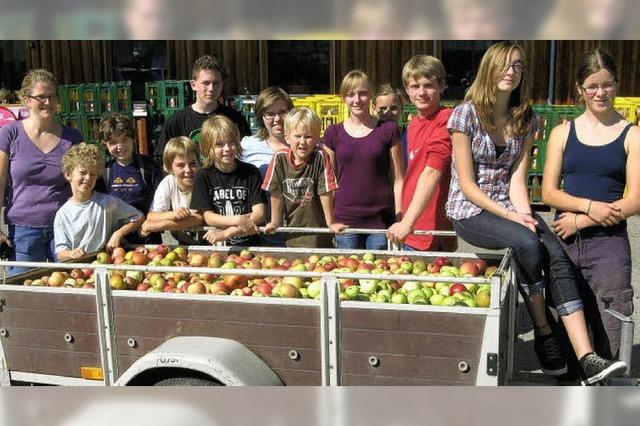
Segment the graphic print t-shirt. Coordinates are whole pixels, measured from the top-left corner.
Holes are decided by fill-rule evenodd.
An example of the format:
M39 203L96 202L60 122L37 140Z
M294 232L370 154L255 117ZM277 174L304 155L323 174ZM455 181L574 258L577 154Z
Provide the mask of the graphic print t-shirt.
M327 227L321 202L319 196L337 189L335 175L328 156L322 151L317 150L311 153L304 164L297 166L293 165L290 149L276 153L266 173L263 185L263 189L276 196L282 195L286 221L286 225L294 227ZM294 247L315 247L328 248L332 247L332 236L327 234L309 235L285 234L287 246Z
M227 216L250 214L254 205L267 202L261 187L261 179L259 171L255 166L239 161L236 169L229 173L225 173L212 166L200 170L194 177L191 204L190 208L202 211L212 211L217 214ZM254 236L239 236L231 239L227 242L232 245L254 245L257 240Z

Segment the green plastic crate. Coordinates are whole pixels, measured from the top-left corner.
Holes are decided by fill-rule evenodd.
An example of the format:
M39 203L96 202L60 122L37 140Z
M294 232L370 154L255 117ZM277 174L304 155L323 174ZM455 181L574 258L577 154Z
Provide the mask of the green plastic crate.
M160 101L159 109L165 111L176 111L184 108L193 102L193 92L192 92L189 80L166 80L161 82L160 83L160 96L159 103Z
M83 93L83 84L73 84L69 85L59 85L59 94L61 109L61 113L66 114L76 114L84 112Z

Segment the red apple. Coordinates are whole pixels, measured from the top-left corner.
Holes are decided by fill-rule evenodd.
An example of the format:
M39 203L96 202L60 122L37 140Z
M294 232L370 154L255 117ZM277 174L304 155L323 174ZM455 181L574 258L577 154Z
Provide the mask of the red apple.
M144 254L146 256L148 254L149 250L143 246L139 246L134 249L134 252L136 252Z
M148 283L142 282L143 283L139 283L136 288L137 291L147 291L152 286Z
M113 257L120 257L124 258L126 254L126 250L122 247L117 247L113 249L112 254Z
M472 261L465 261L460 265L459 270L461 276L470 275L474 276L478 275L478 269L474 262Z
M231 290L242 287L246 286L248 281L247 277L239 275L223 275L223 282L227 289Z
M337 264L333 261L329 261L323 264L324 271L329 272L337 268Z
M265 296L271 296L273 287L267 283L263 283L255 287L255 291L259 292Z
M477 268L478 272L477 274L479 275L483 275L485 272L487 268L487 262L484 260L479 258L474 260L474 263Z
M247 286L242 288L243 293L247 296L250 296L252 294L253 290L252 288ZM264 284L267 286L268 286L268 284Z
M224 294L225 295L229 293L230 291L225 284L221 281L217 281L210 286L210 292L215 295L220 295Z
M159 254L166 257L166 256L169 252L169 247L163 244L161 244L157 246L155 250Z
M131 260L132 261L134 265L146 265L148 260L147 259L146 255L138 251L137 251L133 253Z
M454 283L449 289L450 295L452 295L456 293L462 293L466 291L466 286L460 283Z
M126 276L125 275L124 280L128 290L134 290L136 289L138 285L138 281L136 281L136 279L130 276Z

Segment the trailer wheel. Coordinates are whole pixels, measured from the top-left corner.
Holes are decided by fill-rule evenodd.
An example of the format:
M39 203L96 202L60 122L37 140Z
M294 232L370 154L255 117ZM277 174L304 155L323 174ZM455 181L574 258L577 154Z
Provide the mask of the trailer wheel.
M220 383L212 379L207 379L199 377L170 377L159 380L152 385L155 386L221 386Z

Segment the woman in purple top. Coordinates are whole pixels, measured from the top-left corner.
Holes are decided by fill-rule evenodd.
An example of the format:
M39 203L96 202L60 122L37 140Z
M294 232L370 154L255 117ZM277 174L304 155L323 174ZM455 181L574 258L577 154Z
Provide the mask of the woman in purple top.
M338 183L339 187L335 194L335 220L346 224L353 228L385 229L398 220L401 210L401 195L404 173L399 130L394 121L382 122L370 114L370 104L373 94L373 87L367 75L361 71L355 70L350 72L343 78L340 89L340 93L350 113L349 118L342 123L328 127L323 137L324 147L335 161ZM360 248L382 250L387 248L387 241L384 234L345 234L336 236L336 247L349 249Z
M70 195L69 186L61 171L61 160L64 153L73 145L82 141L82 135L75 129L62 126L55 121L57 83L54 75L48 71L40 69L29 71L22 83L21 95L23 101L30 111L29 117L24 120L15 122L0 129L0 200L6 200L5 211L5 222L8 226L8 236L0 231L0 243L11 245L16 253L11 260L24 261L55 261L53 234L53 221L58 208L67 201ZM27 268L14 267L9 270L10 276L24 272Z

